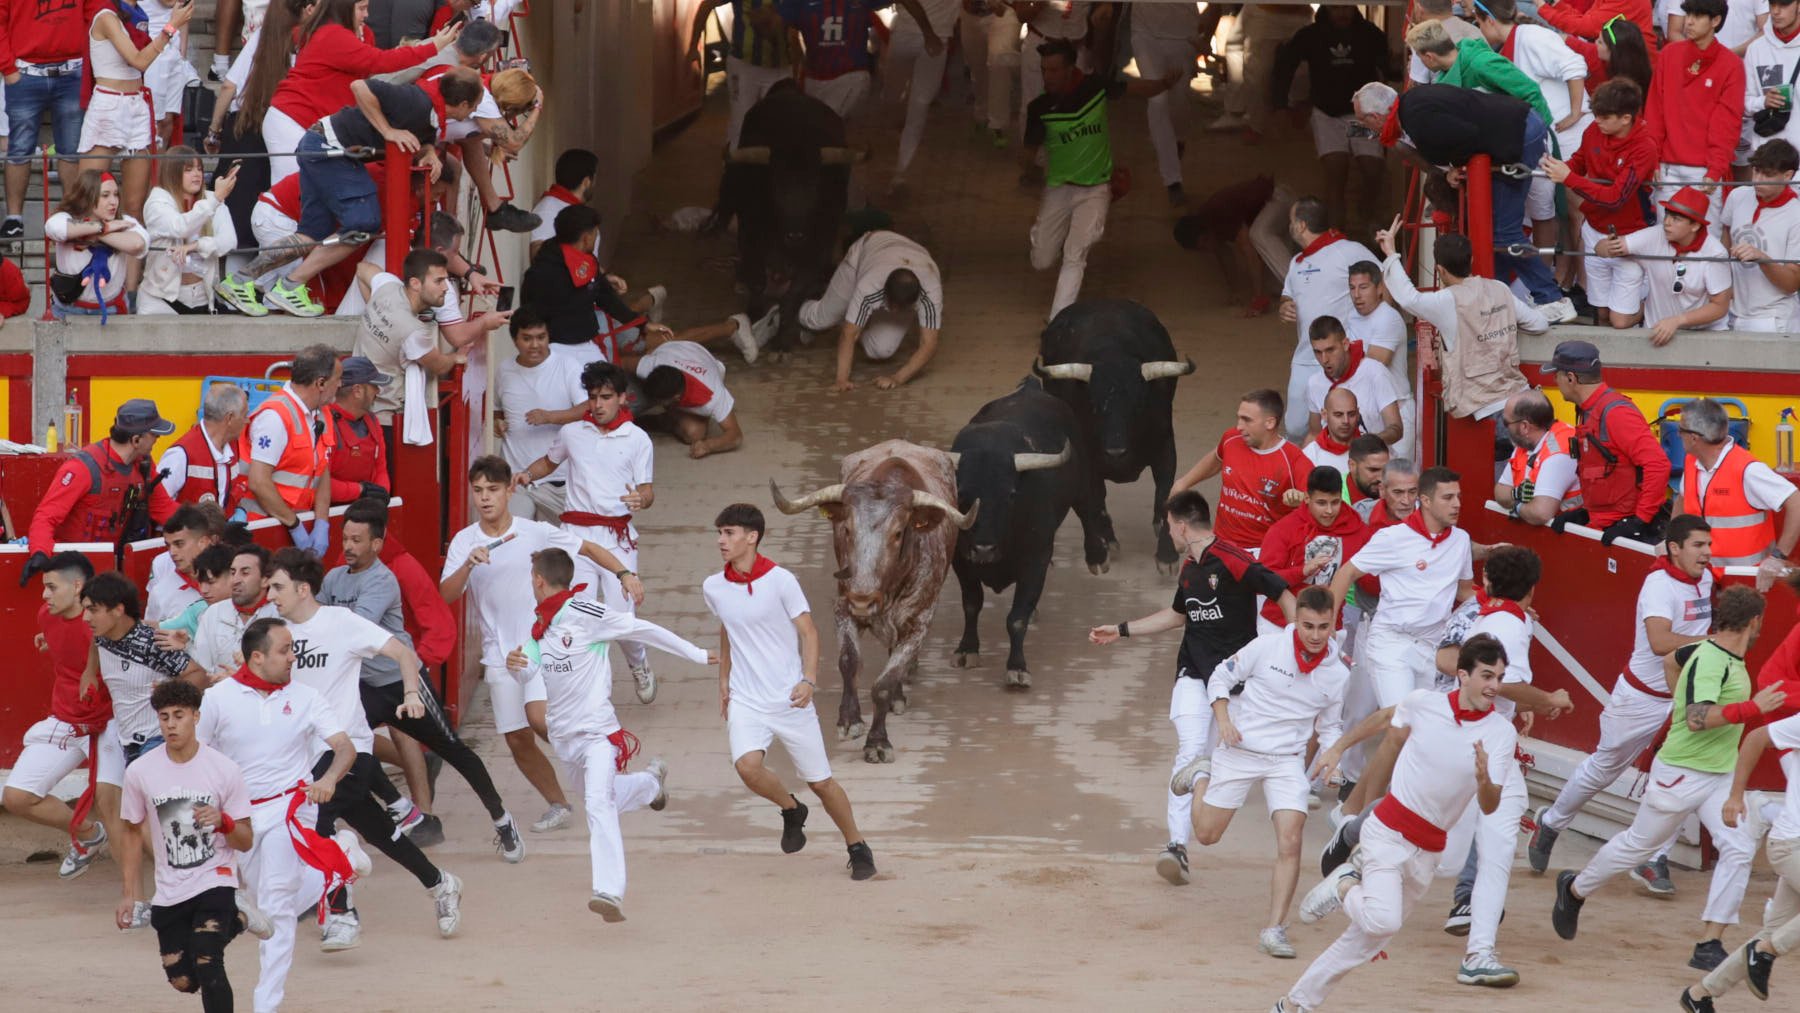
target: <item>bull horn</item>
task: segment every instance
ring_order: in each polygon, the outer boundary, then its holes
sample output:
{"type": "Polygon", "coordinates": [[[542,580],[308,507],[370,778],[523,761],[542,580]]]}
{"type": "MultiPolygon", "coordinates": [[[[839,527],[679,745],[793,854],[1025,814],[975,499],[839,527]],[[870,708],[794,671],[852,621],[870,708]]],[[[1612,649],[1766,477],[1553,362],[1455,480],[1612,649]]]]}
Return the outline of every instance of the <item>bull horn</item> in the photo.
{"type": "Polygon", "coordinates": [[[1072,455],[1072,445],[1066,441],[1064,447],[1058,454],[1030,453],[1014,453],[1013,464],[1016,472],[1049,469],[1059,467],[1068,461],[1072,455]]]}
{"type": "Polygon", "coordinates": [[[915,508],[931,508],[943,511],[959,530],[968,530],[974,523],[979,510],[979,500],[975,501],[966,514],[959,511],[952,505],[937,496],[921,491],[914,491],[911,505],[915,508]]]}
{"type": "Polygon", "coordinates": [[[1087,363],[1077,363],[1045,364],[1040,356],[1034,362],[1034,372],[1046,377],[1061,380],[1071,380],[1086,382],[1090,379],[1093,366],[1087,363]]]}
{"type": "Polygon", "coordinates": [[[1141,364],[1141,375],[1146,382],[1166,378],[1176,378],[1193,373],[1197,369],[1191,358],[1180,362],[1170,361],[1161,361],[1145,362],[1141,364]]]}
{"type": "Polygon", "coordinates": [[[840,146],[828,146],[819,148],[819,160],[822,165],[848,165],[860,162],[866,158],[866,151],[840,146]]]}
{"type": "Polygon", "coordinates": [[[733,150],[728,153],[727,160],[734,163],[765,165],[769,164],[771,157],[771,149],[767,146],[745,146],[733,150]]]}
{"type": "Polygon", "coordinates": [[[770,487],[775,503],[780,511],[790,515],[799,513],[816,506],[841,503],[844,490],[843,484],[832,485],[818,490],[795,501],[788,500],[783,494],[774,480],[770,480],[770,487]]]}

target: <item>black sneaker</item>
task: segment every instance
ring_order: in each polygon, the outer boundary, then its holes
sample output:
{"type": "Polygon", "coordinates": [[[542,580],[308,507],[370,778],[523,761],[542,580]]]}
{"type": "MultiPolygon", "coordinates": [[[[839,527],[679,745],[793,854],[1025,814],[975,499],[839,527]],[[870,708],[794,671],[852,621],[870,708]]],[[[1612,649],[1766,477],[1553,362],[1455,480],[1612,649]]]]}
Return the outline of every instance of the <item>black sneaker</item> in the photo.
{"type": "Polygon", "coordinates": [[[802,850],[806,842],[806,837],[803,830],[808,812],[807,806],[803,803],[799,803],[796,797],[789,795],[795,803],[794,808],[782,810],[783,828],[780,847],[784,853],[792,854],[802,850]]]}
{"type": "Polygon", "coordinates": [[[543,222],[540,216],[523,210],[509,203],[504,203],[486,216],[486,226],[489,230],[522,233],[527,233],[537,228],[543,222]]]}
{"type": "Polygon", "coordinates": [[[1546,871],[1552,851],[1560,832],[1547,826],[1544,821],[1547,807],[1536,810],[1534,818],[1535,828],[1529,840],[1527,851],[1529,864],[1535,873],[1541,874],[1546,871]]]}
{"type": "Polygon", "coordinates": [[[1680,999],[1680,1008],[1688,1013],[1715,1013],[1715,1008],[1711,996],[1693,997],[1688,989],[1684,989],[1680,999]]]}
{"type": "Polygon", "coordinates": [[[1452,936],[1465,937],[1470,933],[1472,918],[1472,909],[1470,904],[1465,901],[1454,902],[1444,926],[1444,931],[1452,936]]]}
{"type": "Polygon", "coordinates": [[[1333,870],[1347,861],[1354,846],[1348,839],[1345,831],[1352,819],[1346,819],[1333,832],[1326,842],[1320,857],[1321,876],[1329,876],[1333,870]]]}
{"type": "Polygon", "coordinates": [[[1159,856],[1156,866],[1158,874],[1172,885],[1186,885],[1190,882],[1188,853],[1185,845],[1171,841],[1159,856]]]}
{"type": "Polygon", "coordinates": [[[1339,787],[1336,799],[1340,802],[1346,801],[1354,791],[1357,782],[1346,780],[1339,787]]]}
{"type": "Polygon", "coordinates": [[[849,858],[847,863],[853,881],[863,881],[872,878],[877,872],[870,847],[864,842],[860,841],[847,847],[849,858]]]}
{"type": "Polygon", "coordinates": [[[1187,198],[1182,184],[1179,182],[1170,184],[1166,187],[1170,206],[1175,207],[1181,207],[1187,205],[1187,198]]]}
{"type": "Polygon", "coordinates": [[[1688,964],[1692,968],[1710,973],[1725,961],[1727,954],[1720,940],[1714,939],[1697,943],[1688,964]]]}
{"type": "Polygon", "coordinates": [[[1573,891],[1573,884],[1576,878],[1576,872],[1565,870],[1557,878],[1556,897],[1552,913],[1553,926],[1559,937],[1565,940],[1573,940],[1577,934],[1579,917],[1584,900],[1576,897],[1573,891]]]}
{"type": "Polygon", "coordinates": [[[422,849],[440,844],[444,841],[445,837],[441,820],[434,815],[426,814],[407,836],[414,845],[422,849]]]}
{"type": "Polygon", "coordinates": [[[25,231],[22,219],[18,218],[7,218],[0,226],[0,239],[19,239],[24,237],[25,231]]]}
{"type": "Polygon", "coordinates": [[[1745,945],[1746,971],[1746,980],[1747,986],[1754,996],[1760,1000],[1767,1001],[1769,993],[1769,980],[1777,954],[1756,948],[1756,941],[1753,939],[1745,945]]]}

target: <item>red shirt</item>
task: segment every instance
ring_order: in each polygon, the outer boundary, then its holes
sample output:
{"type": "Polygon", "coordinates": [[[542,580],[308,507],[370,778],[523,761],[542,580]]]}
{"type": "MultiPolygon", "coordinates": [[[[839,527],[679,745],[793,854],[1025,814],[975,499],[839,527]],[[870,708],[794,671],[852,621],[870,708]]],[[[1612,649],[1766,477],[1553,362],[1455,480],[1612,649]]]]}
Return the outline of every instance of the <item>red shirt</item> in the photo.
{"type": "Polygon", "coordinates": [[[53,64],[87,56],[89,47],[88,31],[92,15],[100,9],[88,0],[0,0],[0,74],[15,74],[19,62],[53,64]]]}
{"type": "Polygon", "coordinates": [[[360,421],[366,425],[366,434],[358,435],[349,416],[335,403],[326,406],[324,411],[328,424],[333,427],[336,442],[331,451],[330,466],[331,502],[350,503],[362,497],[362,483],[370,482],[392,491],[386,459],[384,430],[373,412],[366,412],[360,421]]]}
{"type": "Polygon", "coordinates": [[[1787,703],[1764,716],[1761,723],[1766,724],[1781,720],[1800,712],[1800,623],[1796,623],[1756,673],[1757,691],[1775,685],[1781,685],[1787,696],[1787,703]]]}
{"type": "Polygon", "coordinates": [[[1216,449],[1222,463],[1223,471],[1215,521],[1215,534],[1221,540],[1246,550],[1260,547],[1273,524],[1292,510],[1281,502],[1288,489],[1302,489],[1313,466],[1297,446],[1284,439],[1272,450],[1259,452],[1251,448],[1240,431],[1233,427],[1222,436],[1216,449]]]}
{"type": "Polygon", "coordinates": [[[351,83],[371,76],[408,69],[426,61],[437,53],[437,47],[430,42],[388,50],[379,49],[340,25],[329,23],[319,27],[300,49],[295,64],[274,93],[271,104],[304,128],[352,103],[351,83]]]}
{"type": "Polygon", "coordinates": [[[1651,0],[1595,0],[1584,8],[1566,0],[1561,3],[1539,5],[1538,15],[1550,25],[1569,35],[1591,40],[1597,37],[1603,25],[1617,15],[1623,15],[1640,29],[1653,57],[1655,56],[1657,35],[1651,0]]]}
{"type": "Polygon", "coordinates": [[[40,604],[37,615],[38,627],[45,637],[54,675],[51,691],[51,714],[58,719],[73,724],[79,724],[84,714],[90,715],[102,709],[110,715],[111,699],[103,680],[96,679],[96,686],[88,700],[80,699],[80,682],[88,662],[94,639],[93,632],[81,616],[67,619],[53,615],[46,605],[40,604]]]}
{"type": "Polygon", "coordinates": [[[7,317],[21,316],[28,311],[31,297],[30,292],[19,266],[10,259],[0,258],[0,316],[7,317]]]}
{"type": "Polygon", "coordinates": [[[1665,47],[1658,59],[1646,105],[1645,125],[1665,164],[1703,167],[1709,179],[1727,180],[1741,130],[1745,89],[1745,69],[1741,58],[1715,41],[1703,51],[1683,38],[1665,47]]]}
{"type": "MultiPolygon", "coordinates": [[[[1309,509],[1304,506],[1294,509],[1271,526],[1262,544],[1257,561],[1283,579],[1296,595],[1307,586],[1327,586],[1339,565],[1351,558],[1368,540],[1373,532],[1348,504],[1343,504],[1330,528],[1321,528],[1309,509]],[[1308,552],[1320,539],[1335,539],[1335,561],[1321,568],[1309,577],[1303,571],[1308,552]]],[[[1263,606],[1262,615],[1272,623],[1284,626],[1288,623],[1276,600],[1268,600],[1263,606]]]]}
{"type": "MultiPolygon", "coordinates": [[[[1610,68],[1606,62],[1600,58],[1597,43],[1572,35],[1564,36],[1564,44],[1583,59],[1587,69],[1585,84],[1586,91],[1590,96],[1604,83],[1610,78],[1610,68]]],[[[1562,5],[1567,5],[1571,0],[1562,0],[1562,5]]]]}
{"type": "Polygon", "coordinates": [[[1584,132],[1580,148],[1569,160],[1570,172],[1565,184],[1583,198],[1583,212],[1592,226],[1603,235],[1612,227],[1622,236],[1638,231],[1655,220],[1655,193],[1647,184],[1656,176],[1659,160],[1658,147],[1641,121],[1622,137],[1610,137],[1603,133],[1597,123],[1590,123],[1584,132]]]}
{"type": "MultiPolygon", "coordinates": [[[[101,515],[90,527],[93,535],[103,540],[110,540],[116,533],[114,525],[105,519],[117,511],[119,504],[102,502],[104,493],[99,497],[89,496],[92,485],[91,474],[82,462],[72,457],[60,465],[50,485],[32,515],[28,530],[29,552],[52,553],[59,538],[75,538],[72,534],[58,534],[66,522],[77,523],[87,509],[101,515]],[[84,508],[84,501],[95,500],[84,508]]],[[[159,482],[151,493],[149,504],[150,519],[158,526],[167,520],[179,506],[159,482]]],[[[124,466],[109,441],[104,439],[98,442],[104,449],[104,459],[97,462],[103,470],[110,468],[116,471],[124,466]]]]}

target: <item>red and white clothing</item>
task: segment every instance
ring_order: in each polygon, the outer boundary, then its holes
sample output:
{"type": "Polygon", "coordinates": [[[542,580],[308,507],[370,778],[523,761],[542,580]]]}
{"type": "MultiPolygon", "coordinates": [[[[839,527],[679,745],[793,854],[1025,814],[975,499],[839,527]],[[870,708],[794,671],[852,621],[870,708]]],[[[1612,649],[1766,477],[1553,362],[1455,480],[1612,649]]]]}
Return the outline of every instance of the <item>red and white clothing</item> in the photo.
{"type": "MultiPolygon", "coordinates": [[[[1297,508],[1270,527],[1257,560],[1283,579],[1296,594],[1308,586],[1328,586],[1343,562],[1355,555],[1370,538],[1371,531],[1357,513],[1344,503],[1329,526],[1321,525],[1307,506],[1297,508]],[[1308,561],[1324,557],[1327,561],[1308,576],[1304,570],[1308,561]]],[[[1261,609],[1262,629],[1287,626],[1278,602],[1267,601],[1261,609]]]]}
{"type": "Polygon", "coordinates": [[[352,102],[351,83],[376,75],[403,70],[423,63],[438,52],[431,42],[384,51],[337,23],[322,23],[298,50],[294,65],[275,91],[261,126],[266,147],[271,155],[271,180],[277,182],[299,170],[294,155],[302,133],[323,117],[333,114],[352,102]]]}
{"type": "Polygon", "coordinates": [[[131,824],[143,824],[153,843],[155,859],[153,906],[170,907],[219,886],[236,886],[239,855],[226,840],[224,834],[199,830],[194,821],[195,807],[210,806],[236,821],[251,818],[250,797],[238,766],[223,753],[202,743],[186,762],[175,762],[162,746],[149,751],[126,770],[121,800],[120,818],[131,824]]]}
{"type": "Polygon", "coordinates": [[[725,366],[702,345],[687,341],[667,341],[641,357],[636,368],[637,377],[644,380],[657,367],[668,366],[678,369],[683,375],[684,388],[672,408],[715,422],[722,422],[731,415],[736,402],[724,384],[725,366]]]}
{"type": "MultiPolygon", "coordinates": [[[[1800,258],[1800,193],[1789,185],[1774,202],[1764,203],[1757,198],[1754,187],[1735,187],[1725,199],[1723,222],[1731,246],[1749,244],[1776,260],[1800,258]]],[[[1735,261],[1728,266],[1731,277],[1731,328],[1739,330],[1779,333],[1789,331],[1800,316],[1800,296],[1779,290],[1767,277],[1760,265],[1735,261]]]]}
{"type": "MultiPolygon", "coordinates": [[[[1662,181],[1697,182],[1704,178],[1727,180],[1739,142],[1744,112],[1745,70],[1742,59],[1716,39],[1703,50],[1684,38],[1671,42],[1661,50],[1646,99],[1645,122],[1662,155],[1659,176],[1662,181]]],[[[1712,196],[1714,212],[1720,198],[1712,196]]]]}
{"type": "Polygon", "coordinates": [[[1240,429],[1231,428],[1222,435],[1215,449],[1222,466],[1221,483],[1215,522],[1215,533],[1222,541],[1253,552],[1261,545],[1271,526],[1292,509],[1283,503],[1284,495],[1290,489],[1303,489],[1312,466],[1298,446],[1282,438],[1272,447],[1260,450],[1250,446],[1240,429]]]}
{"type": "Polygon", "coordinates": [[[237,461],[237,449],[234,440],[223,446],[214,445],[203,423],[197,423],[193,428],[199,432],[197,439],[204,442],[211,461],[195,460],[180,440],[170,446],[157,461],[157,468],[168,472],[161,484],[162,489],[181,502],[197,502],[208,492],[223,509],[231,502],[230,488],[237,461]],[[197,483],[198,490],[188,490],[189,481],[197,483]],[[190,492],[190,497],[182,497],[184,490],[190,492]]]}
{"type": "MultiPolygon", "coordinates": [[[[1581,197],[1584,216],[1581,229],[1583,249],[1591,254],[1601,240],[1610,234],[1630,235],[1657,221],[1657,196],[1647,183],[1658,175],[1659,157],[1657,143],[1640,120],[1626,134],[1616,137],[1605,135],[1596,123],[1588,125],[1580,147],[1568,160],[1570,173],[1564,184],[1581,197]]],[[[1641,272],[1633,262],[1587,255],[1582,261],[1589,298],[1594,305],[1629,316],[1640,303],[1641,272]]]]}
{"type": "MultiPolygon", "coordinates": [[[[530,233],[530,241],[534,243],[553,241],[555,236],[554,219],[562,210],[585,202],[573,192],[553,184],[539,199],[532,209],[532,213],[540,217],[540,225],[530,233]]],[[[593,253],[599,256],[602,236],[597,236],[593,253]]]]}
{"type": "MultiPolygon", "coordinates": [[[[1713,234],[1705,234],[1696,248],[1678,251],[1666,238],[1661,228],[1646,228],[1625,237],[1627,256],[1673,257],[1679,254],[1719,260],[1658,260],[1624,261],[1614,267],[1618,284],[1630,284],[1623,263],[1635,263],[1645,279],[1639,290],[1646,293],[1643,303],[1644,326],[1652,327],[1662,320],[1699,308],[1713,296],[1733,290],[1733,269],[1725,260],[1729,253],[1713,234]],[[1674,291],[1678,280],[1682,291],[1674,291]]],[[[1724,330],[1730,327],[1729,314],[1710,323],[1684,329],[1705,331],[1724,330]]],[[[1639,305],[1633,304],[1630,312],[1635,312],[1639,305]]]]}
{"type": "Polygon", "coordinates": [[[259,196],[251,217],[252,231],[260,247],[273,246],[296,233],[301,212],[298,175],[292,174],[278,181],[259,196]]]}
{"type": "Polygon", "coordinates": [[[1305,774],[1305,752],[1315,732],[1321,742],[1334,742],[1343,731],[1342,704],[1350,673],[1339,657],[1340,639],[1334,638],[1318,656],[1305,655],[1293,630],[1281,629],[1263,634],[1216,667],[1206,685],[1210,701],[1228,700],[1228,714],[1242,740],[1234,747],[1221,743],[1213,752],[1210,780],[1203,800],[1206,805],[1234,809],[1242,805],[1251,786],[1261,780],[1268,808],[1306,812],[1310,787],[1305,774]]]}
{"type": "Polygon", "coordinates": [[[732,761],[749,753],[764,750],[779,738],[803,781],[813,785],[832,776],[814,704],[795,709],[789,696],[805,675],[794,621],[811,610],[799,583],[790,571],[759,555],[749,576],[732,571],[715,573],[705,579],[702,590],[707,607],[718,618],[726,634],[729,668],[728,734],[732,761]]]}
{"type": "MultiPolygon", "coordinates": [[[[70,241],[68,228],[78,222],[68,212],[58,211],[45,222],[45,235],[54,242],[53,253],[55,271],[71,275],[80,275],[96,257],[106,262],[109,275],[96,293],[93,278],[88,279],[75,305],[84,308],[98,308],[100,301],[106,301],[110,312],[126,313],[124,294],[131,259],[142,259],[142,255],[126,254],[107,244],[88,239],[70,241]]],[[[149,241],[147,232],[137,220],[128,215],[120,214],[119,218],[127,223],[147,249],[149,241]]],[[[81,224],[93,224],[95,219],[81,219],[81,224]]]]}
{"type": "Polygon", "coordinates": [[[178,571],[170,554],[164,552],[153,558],[143,600],[143,620],[153,625],[178,615],[194,603],[203,599],[198,586],[191,576],[178,571]]]}
{"type": "Polygon", "coordinates": [[[1349,457],[1348,444],[1339,444],[1331,436],[1329,432],[1321,431],[1302,448],[1302,453],[1313,466],[1330,466],[1347,476],[1349,472],[1349,457]]]}
{"type": "Polygon", "coordinates": [[[111,697],[104,683],[97,684],[88,700],[80,698],[80,684],[95,638],[79,612],[73,619],[52,615],[46,605],[40,605],[37,613],[38,629],[44,635],[53,673],[50,696],[50,714],[30,727],[5,785],[41,798],[49,794],[58,782],[85,763],[91,763],[95,781],[116,786],[121,785],[126,761],[117,735],[109,726],[111,718],[111,697]]]}
{"type": "Polygon", "coordinates": [[[1379,707],[1394,706],[1410,691],[1433,684],[1435,676],[1435,652],[1441,632],[1455,602],[1460,582],[1472,580],[1472,553],[1469,535],[1458,527],[1447,528],[1435,536],[1428,535],[1421,507],[1406,522],[1377,531],[1350,561],[1360,572],[1381,577],[1381,601],[1369,624],[1368,639],[1360,658],[1373,682],[1379,707]]]}
{"type": "MultiPolygon", "coordinates": [[[[88,58],[93,78],[138,82],[138,87],[122,90],[95,83],[83,114],[79,146],[82,153],[101,146],[125,153],[149,152],[155,146],[153,98],[141,72],[127,62],[110,39],[93,37],[92,28],[106,18],[123,25],[115,7],[108,4],[89,17],[88,58]]],[[[177,43],[172,38],[164,54],[177,43]]]]}
{"type": "MultiPolygon", "coordinates": [[[[562,426],[545,456],[555,465],[569,460],[563,527],[578,538],[594,542],[612,553],[628,570],[638,570],[637,531],[622,498],[638,486],[653,483],[653,449],[648,434],[623,415],[607,430],[586,419],[562,426]],[[611,527],[589,518],[612,518],[611,527]]],[[[634,614],[635,607],[618,578],[579,556],[575,559],[577,581],[598,589],[597,597],[622,614],[634,614]]],[[[644,646],[634,641],[621,641],[620,646],[631,668],[642,670],[647,664],[644,646]]]]}
{"type": "MultiPolygon", "coordinates": [[[[363,661],[378,655],[394,635],[347,608],[322,604],[306,622],[286,621],[294,643],[293,682],[315,689],[323,698],[359,753],[373,753],[373,736],[360,697],[360,675],[363,661]]],[[[315,753],[325,751],[324,741],[314,742],[315,753]]]]}
{"type": "Polygon", "coordinates": [[[1379,262],[1379,258],[1365,246],[1349,239],[1334,229],[1317,238],[1292,258],[1287,270],[1281,295],[1294,301],[1298,317],[1296,325],[1296,346],[1291,359],[1290,376],[1287,390],[1285,426],[1288,433],[1297,438],[1306,431],[1306,391],[1311,378],[1323,372],[1312,354],[1309,335],[1312,322],[1319,317],[1328,315],[1343,321],[1356,312],[1349,294],[1349,268],[1358,261],[1379,262]]]}
{"type": "Polygon", "coordinates": [[[243,635],[256,620],[277,617],[276,608],[265,599],[246,612],[240,611],[231,599],[214,603],[202,612],[195,633],[187,648],[187,655],[210,675],[228,673],[242,663],[241,642],[243,635]]]}
{"type": "Polygon", "coordinates": [[[1381,413],[1399,402],[1401,393],[1394,385],[1391,374],[1387,366],[1365,355],[1362,346],[1353,343],[1345,377],[1333,381],[1322,369],[1308,380],[1306,405],[1309,413],[1321,415],[1327,394],[1340,386],[1349,389],[1356,398],[1364,432],[1381,432],[1385,427],[1381,413]]]}
{"type": "MultiPolygon", "coordinates": [[[[1395,388],[1403,402],[1410,401],[1413,378],[1409,368],[1408,349],[1408,330],[1405,320],[1393,306],[1384,300],[1370,314],[1364,315],[1353,310],[1341,320],[1348,338],[1353,342],[1361,342],[1366,352],[1381,348],[1391,353],[1387,368],[1395,388]]],[[[1402,418],[1410,418],[1405,411],[1402,418]]]]}
{"type": "MultiPolygon", "coordinates": [[[[1471,821],[1477,857],[1477,868],[1471,896],[1471,924],[1466,953],[1471,955],[1484,954],[1494,949],[1504,909],[1521,823],[1529,802],[1523,768],[1514,756],[1508,780],[1502,786],[1501,801],[1494,813],[1483,813],[1473,801],[1463,819],[1471,821]]],[[[1533,681],[1529,655],[1534,622],[1516,602],[1482,597],[1476,604],[1478,616],[1466,635],[1491,635],[1501,642],[1507,661],[1502,683],[1529,684],[1533,681]]],[[[1512,701],[1496,696],[1493,711],[1510,722],[1517,709],[1512,701]]]]}

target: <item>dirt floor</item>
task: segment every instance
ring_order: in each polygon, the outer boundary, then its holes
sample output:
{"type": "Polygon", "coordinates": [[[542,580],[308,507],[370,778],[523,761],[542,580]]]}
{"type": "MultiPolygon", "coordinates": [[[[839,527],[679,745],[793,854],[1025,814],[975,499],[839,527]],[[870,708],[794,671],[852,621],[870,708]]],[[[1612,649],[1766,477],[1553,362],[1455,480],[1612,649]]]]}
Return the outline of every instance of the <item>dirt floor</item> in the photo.
{"type": "MultiPolygon", "coordinates": [[[[728,761],[713,672],[660,657],[661,698],[645,708],[619,683],[620,716],[673,769],[669,810],[625,818],[631,874],[627,924],[608,926],[589,913],[585,836],[579,828],[530,839],[524,865],[502,865],[475,797],[449,773],[438,808],[451,836],[431,854],[466,880],[463,929],[453,941],[438,939],[423,891],[385,859],[359,894],[365,933],[360,949],[326,957],[303,926],[287,1010],[815,1010],[874,1007],[1265,1010],[1342,927],[1341,918],[1292,929],[1301,961],[1275,961],[1257,952],[1273,840],[1258,799],[1215,849],[1194,849],[1195,883],[1172,889],[1154,874],[1173,736],[1166,719],[1174,637],[1133,639],[1106,652],[1084,643],[1087,626],[1150,612],[1169,597],[1151,559],[1149,479],[1110,492],[1123,552],[1105,577],[1079,566],[1079,530],[1071,518],[1027,648],[1036,685],[1025,695],[1001,690],[1005,596],[988,598],[981,669],[949,667],[960,620],[956,587],[946,588],[906,714],[890,723],[898,761],[876,767],[827,728],[836,767],[883,871],[873,883],[850,883],[840,842],[817,806],[806,851],[780,855],[776,812],[741,789],[728,761]]],[[[741,452],[697,462],[659,439],[658,501],[642,520],[648,616],[701,643],[717,643],[698,585],[719,564],[708,523],[723,503],[748,499],[772,514],[767,554],[798,572],[824,629],[820,715],[835,720],[830,539],[817,515],[783,517],[769,508],[769,478],[793,493],[835,481],[842,453],[894,436],[944,446],[981,404],[1008,391],[1029,369],[1054,279],[1029,270],[1026,238],[1036,198],[1016,188],[1016,148],[998,153],[972,131],[960,106],[940,104],[895,224],[932,248],[946,279],[944,349],[925,377],[901,391],[829,395],[830,356],[817,346],[784,366],[748,368],[725,354],[748,441],[741,452]]],[[[1678,871],[1679,897],[1667,903],[1618,883],[1589,906],[1580,941],[1562,945],[1549,929],[1550,880],[1531,876],[1521,860],[1499,946],[1525,980],[1510,992],[1475,991],[1453,980],[1463,945],[1440,931],[1451,888],[1438,883],[1383,962],[1346,979],[1331,1008],[1356,1011],[1671,1008],[1683,983],[1706,878],[1678,871]]],[[[1137,101],[1114,106],[1116,150],[1138,179],[1092,259],[1084,295],[1134,297],[1153,307],[1200,370],[1180,383],[1176,422],[1183,468],[1212,445],[1246,388],[1284,385],[1293,332],[1273,319],[1239,320],[1212,265],[1175,247],[1137,101]]],[[[55,835],[0,816],[0,959],[9,969],[0,1007],[65,1011],[99,1002],[147,1010],[198,1008],[163,984],[152,937],[111,929],[117,867],[108,861],[70,885],[24,855],[59,845],[55,835]]],[[[712,201],[724,97],[715,93],[702,118],[659,148],[614,263],[636,283],[667,282],[674,325],[710,321],[734,310],[726,242],[652,233],[650,215],[712,201]]],[[[1188,189],[1197,196],[1260,168],[1304,190],[1317,168],[1305,137],[1282,133],[1257,147],[1195,130],[1187,154],[1188,189]]],[[[544,808],[507,759],[481,697],[466,726],[523,822],[544,808]]],[[[247,1009],[257,967],[252,940],[228,951],[240,1004],[247,1009]]],[[[873,193],[885,190],[896,130],[880,129],[868,173],[873,193]]],[[[1302,891],[1314,882],[1324,820],[1309,821],[1302,891]]],[[[1759,872],[1743,911],[1755,923],[1772,884],[1759,872]]],[[[1594,845],[1571,837],[1557,854],[1562,865],[1583,862],[1594,845]]]]}

